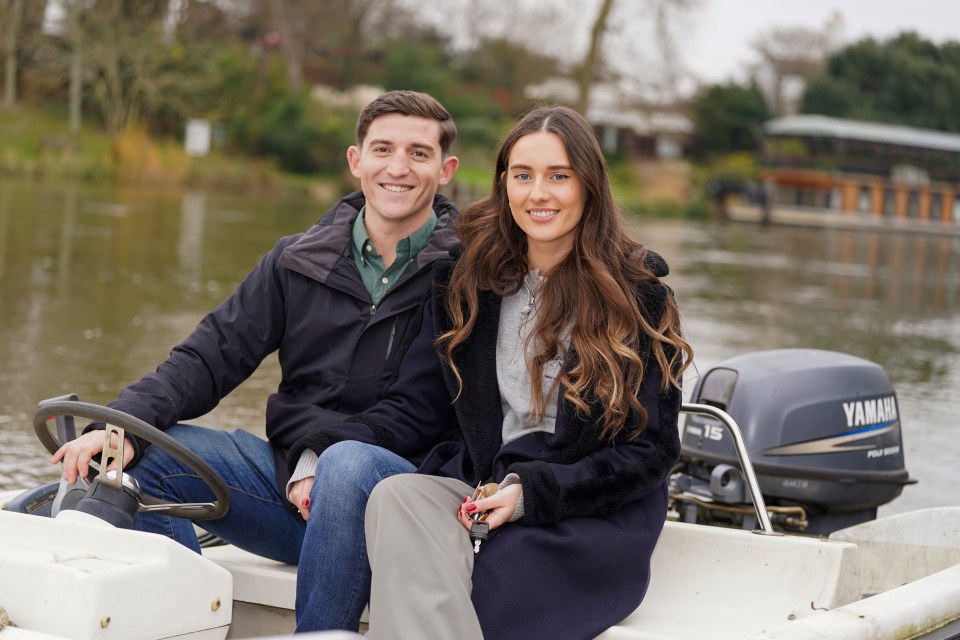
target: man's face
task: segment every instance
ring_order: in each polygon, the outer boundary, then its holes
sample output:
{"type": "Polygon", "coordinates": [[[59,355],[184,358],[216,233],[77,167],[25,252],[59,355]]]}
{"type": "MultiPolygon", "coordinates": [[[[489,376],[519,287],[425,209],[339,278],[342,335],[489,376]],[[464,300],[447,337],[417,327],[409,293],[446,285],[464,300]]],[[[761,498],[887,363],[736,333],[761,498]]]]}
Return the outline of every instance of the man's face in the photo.
{"type": "Polygon", "coordinates": [[[429,216],[437,188],[449,182],[458,167],[458,159],[452,156],[442,157],[440,145],[440,123],[429,118],[386,113],[371,122],[361,148],[352,145],[347,152],[348,163],[352,174],[359,179],[366,200],[365,221],[369,233],[373,234],[380,230],[405,237],[424,224],[429,216]]]}

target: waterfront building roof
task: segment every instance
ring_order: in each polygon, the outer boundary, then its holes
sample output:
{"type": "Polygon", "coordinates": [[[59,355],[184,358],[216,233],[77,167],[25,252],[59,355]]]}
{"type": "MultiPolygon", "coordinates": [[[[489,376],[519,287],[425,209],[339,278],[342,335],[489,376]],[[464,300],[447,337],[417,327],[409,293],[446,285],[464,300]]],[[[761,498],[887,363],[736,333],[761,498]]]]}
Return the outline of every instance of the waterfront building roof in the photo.
{"type": "Polygon", "coordinates": [[[960,153],[960,135],[941,131],[903,126],[836,118],[822,115],[800,114],[782,117],[764,123],[764,131],[767,136],[792,136],[842,139],[960,153]]]}

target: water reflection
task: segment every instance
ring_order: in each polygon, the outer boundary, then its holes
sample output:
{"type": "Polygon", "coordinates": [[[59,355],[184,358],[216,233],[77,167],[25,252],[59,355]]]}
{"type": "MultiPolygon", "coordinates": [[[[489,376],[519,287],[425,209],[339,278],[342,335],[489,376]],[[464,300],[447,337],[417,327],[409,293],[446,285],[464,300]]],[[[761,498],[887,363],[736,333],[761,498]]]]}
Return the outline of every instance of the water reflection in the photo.
{"type": "Polygon", "coordinates": [[[190,286],[195,287],[200,281],[203,247],[203,230],[206,220],[206,195],[201,192],[188,192],[184,194],[181,206],[181,229],[177,246],[177,253],[181,270],[184,278],[190,286]]]}
{"type": "MultiPolygon", "coordinates": [[[[38,399],[74,392],[87,402],[106,403],[125,385],[152,369],[241,280],[278,237],[307,228],[326,206],[306,199],[96,189],[72,185],[38,187],[6,183],[0,191],[0,490],[52,473],[45,454],[33,438],[30,417],[38,399]]],[[[951,429],[960,398],[960,238],[948,237],[631,219],[633,235],[662,253],[671,265],[670,283],[676,292],[699,372],[723,359],[758,349],[804,347],[837,350],[873,360],[885,367],[901,401],[907,468],[922,481],[886,510],[950,503],[951,429]]],[[[227,428],[241,427],[262,433],[264,401],[278,379],[276,359],[271,357],[260,370],[200,423],[227,428]]]]}
{"type": "Polygon", "coordinates": [[[17,429],[11,430],[4,429],[4,421],[23,420],[29,421],[30,416],[0,416],[0,449],[3,453],[0,457],[0,489],[11,488],[32,487],[58,479],[58,469],[49,463],[50,457],[38,443],[32,429],[28,432],[17,429]]]}
{"type": "MultiPolygon", "coordinates": [[[[15,416],[30,412],[39,399],[73,391],[90,402],[107,402],[125,385],[156,365],[179,340],[244,277],[259,256],[270,248],[278,236],[303,229],[319,216],[316,204],[303,200],[269,199],[253,202],[224,196],[211,203],[204,194],[145,194],[141,192],[94,190],[73,186],[0,185],[0,274],[0,416],[15,416]]],[[[9,420],[0,423],[0,431],[27,430],[30,424],[9,420]]],[[[249,420],[257,430],[259,408],[249,420]]]]}

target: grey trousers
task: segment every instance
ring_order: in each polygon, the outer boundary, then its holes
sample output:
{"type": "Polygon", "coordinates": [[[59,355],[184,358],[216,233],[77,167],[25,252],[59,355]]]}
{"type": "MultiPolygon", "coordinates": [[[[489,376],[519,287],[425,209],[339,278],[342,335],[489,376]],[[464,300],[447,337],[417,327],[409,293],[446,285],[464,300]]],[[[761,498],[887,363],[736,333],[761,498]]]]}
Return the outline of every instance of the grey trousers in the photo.
{"type": "Polygon", "coordinates": [[[413,474],[399,474],[386,479],[376,485],[367,504],[365,528],[368,554],[372,571],[368,638],[372,640],[483,640],[483,635],[471,600],[474,554],[468,535],[455,515],[464,497],[473,493],[473,487],[455,479],[413,474]]]}

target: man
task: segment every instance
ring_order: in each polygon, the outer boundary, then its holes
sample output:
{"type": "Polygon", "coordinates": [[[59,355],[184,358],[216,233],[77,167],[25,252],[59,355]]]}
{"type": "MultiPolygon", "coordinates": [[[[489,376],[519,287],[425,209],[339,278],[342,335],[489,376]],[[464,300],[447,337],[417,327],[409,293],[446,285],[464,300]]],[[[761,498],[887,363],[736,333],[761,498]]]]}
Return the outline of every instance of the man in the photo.
{"type": "MultiPolygon", "coordinates": [[[[357,124],[357,143],[346,151],[350,171],[360,182],[362,190],[344,197],[305,233],[282,238],[225,301],[212,311],[157,370],[125,389],[111,405],[165,431],[194,451],[219,473],[230,490],[231,508],[223,518],[204,522],[204,528],[226,541],[257,554],[300,566],[298,574],[298,628],[310,629],[309,612],[319,594],[310,593],[310,572],[329,565],[349,571],[349,564],[318,557],[319,551],[310,547],[309,497],[316,469],[317,457],[310,453],[288,464],[285,453],[296,440],[332,421],[337,422],[374,404],[395,376],[403,352],[419,328],[422,307],[430,291],[432,262],[449,256],[456,243],[454,205],[435,191],[452,179],[459,161],[449,153],[457,131],[449,114],[434,98],[418,92],[392,91],[380,96],[361,111],[357,124]],[[209,412],[220,400],[253,373],[263,359],[278,349],[282,376],[278,389],[266,402],[266,441],[242,430],[230,432],[179,424],[209,412]],[[303,548],[310,561],[300,562],[303,548]]],[[[155,447],[127,438],[123,462],[145,493],[173,502],[210,501],[211,494],[191,471],[155,447]]],[[[55,453],[53,461],[63,461],[63,477],[70,483],[88,472],[90,459],[102,450],[103,435],[90,429],[55,453]]],[[[164,534],[199,552],[199,543],[191,521],[142,512],[135,520],[135,528],[164,534]]],[[[335,552],[353,560],[365,560],[364,540],[355,540],[335,552]]],[[[349,500],[339,518],[363,518],[362,501],[352,513],[349,500]]]]}

